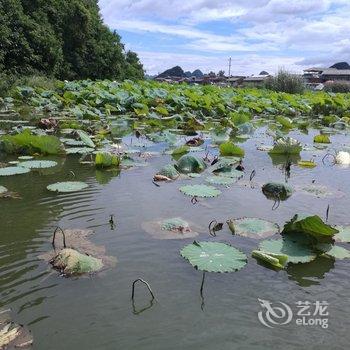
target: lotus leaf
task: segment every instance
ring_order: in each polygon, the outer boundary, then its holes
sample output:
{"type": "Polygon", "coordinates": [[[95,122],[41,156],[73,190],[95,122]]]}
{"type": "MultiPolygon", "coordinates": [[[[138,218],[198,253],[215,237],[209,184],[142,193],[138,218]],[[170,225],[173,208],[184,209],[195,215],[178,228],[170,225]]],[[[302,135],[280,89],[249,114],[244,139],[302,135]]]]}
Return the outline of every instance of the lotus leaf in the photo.
{"type": "Polygon", "coordinates": [[[171,179],[176,179],[179,175],[179,173],[172,164],[170,164],[163,166],[158,172],[157,174],[164,176],[171,179]]]}
{"type": "Polygon", "coordinates": [[[206,166],[206,165],[202,159],[193,155],[183,155],[178,161],[175,167],[180,173],[199,173],[205,170],[206,166]]]}
{"type": "Polygon", "coordinates": [[[298,165],[302,167],[311,168],[316,167],[317,164],[313,161],[302,160],[298,161],[298,165]]]}
{"type": "Polygon", "coordinates": [[[40,169],[53,167],[57,165],[57,162],[53,161],[45,160],[33,160],[35,161],[30,160],[28,161],[24,161],[20,163],[20,166],[31,169],[40,169]]]}
{"type": "Polygon", "coordinates": [[[120,158],[117,156],[111,153],[107,152],[99,152],[96,154],[95,161],[95,166],[98,168],[116,167],[118,167],[120,164],[120,158]]]}
{"type": "Polygon", "coordinates": [[[220,155],[223,156],[233,156],[244,157],[245,153],[245,151],[241,148],[235,145],[231,142],[225,142],[221,144],[219,148],[220,150],[220,155]]]}
{"type": "Polygon", "coordinates": [[[284,138],[279,138],[276,142],[275,140],[273,148],[269,151],[269,154],[274,154],[293,155],[297,155],[301,152],[302,148],[301,143],[296,140],[292,138],[288,137],[284,138]]]}
{"type": "Polygon", "coordinates": [[[314,142],[317,143],[331,143],[331,142],[328,135],[322,134],[318,135],[317,134],[314,138],[314,142]]]}
{"type": "Polygon", "coordinates": [[[229,186],[234,183],[234,179],[230,177],[220,176],[211,176],[205,179],[209,183],[216,185],[220,185],[229,186]]]}
{"type": "Polygon", "coordinates": [[[185,221],[183,219],[176,217],[178,218],[172,218],[164,220],[161,223],[161,228],[162,230],[171,231],[176,231],[185,232],[190,231],[189,224],[185,221]]]}
{"type": "Polygon", "coordinates": [[[253,257],[275,268],[283,269],[285,265],[286,265],[288,260],[288,256],[284,254],[277,254],[269,252],[267,252],[259,250],[253,250],[252,253],[252,257],[253,257]]]}
{"type": "Polygon", "coordinates": [[[280,239],[276,240],[266,240],[262,241],[259,245],[259,250],[266,252],[277,254],[287,255],[288,257],[287,263],[306,263],[311,261],[316,258],[316,254],[310,246],[304,245],[294,241],[290,239],[280,239]]]}
{"type": "Polygon", "coordinates": [[[19,155],[18,160],[31,160],[35,157],[31,156],[20,156],[19,155]]]}
{"type": "Polygon", "coordinates": [[[87,133],[81,130],[77,130],[77,133],[81,140],[87,146],[91,148],[95,148],[95,144],[94,143],[91,139],[87,133]]]}
{"type": "Polygon", "coordinates": [[[88,187],[90,186],[86,183],[77,181],[69,181],[65,182],[58,182],[47,186],[47,189],[50,191],[64,193],[79,191],[88,187]]]}
{"type": "Polygon", "coordinates": [[[322,219],[318,215],[303,217],[296,214],[291,220],[285,224],[283,229],[282,234],[292,234],[296,233],[301,234],[305,234],[313,238],[318,242],[323,243],[331,242],[334,235],[340,231],[324,223],[322,219]]]}
{"type": "Polygon", "coordinates": [[[194,242],[186,246],[180,251],[181,256],[188,260],[192,266],[199,270],[210,272],[233,272],[241,269],[247,264],[247,258],[245,254],[236,248],[224,243],[210,242],[194,242]]]}
{"type": "Polygon", "coordinates": [[[256,218],[241,218],[237,219],[231,219],[230,222],[234,227],[234,234],[247,237],[260,239],[266,237],[270,236],[279,232],[279,226],[276,224],[262,219],[256,218]]]}
{"type": "Polygon", "coordinates": [[[74,147],[72,148],[68,148],[64,151],[66,151],[66,154],[86,154],[94,152],[94,150],[93,148],[83,147],[74,147]]]}
{"type": "Polygon", "coordinates": [[[350,225],[346,226],[335,226],[335,227],[339,232],[333,236],[336,241],[350,243],[350,225]]]}
{"type": "Polygon", "coordinates": [[[189,196],[195,197],[193,196],[202,197],[215,197],[222,193],[221,192],[221,191],[212,186],[202,185],[188,185],[180,187],[180,191],[189,196]]]}
{"type": "Polygon", "coordinates": [[[0,168],[0,176],[9,176],[13,175],[24,174],[30,172],[30,170],[29,168],[25,168],[20,166],[16,166],[12,167],[8,167],[0,168]]]}
{"type": "Polygon", "coordinates": [[[263,193],[267,198],[277,200],[277,199],[281,200],[285,200],[291,196],[293,192],[293,190],[289,185],[282,183],[271,182],[262,186],[262,191],[263,193]]]}
{"type": "Polygon", "coordinates": [[[277,116],[276,119],[277,122],[281,124],[284,128],[290,129],[294,127],[293,126],[292,123],[290,119],[282,116],[277,116]]]}
{"type": "Polygon", "coordinates": [[[320,243],[316,245],[316,249],[317,249],[323,252],[325,255],[330,256],[337,259],[341,259],[350,258],[350,251],[344,248],[343,247],[325,243],[320,243]]]}
{"type": "Polygon", "coordinates": [[[63,248],[51,261],[51,263],[55,269],[68,276],[77,275],[96,272],[102,269],[103,265],[102,259],[98,259],[88,255],[81,253],[74,249],[70,248],[63,248]]]}
{"type": "Polygon", "coordinates": [[[183,145],[177,148],[172,151],[172,155],[179,155],[188,153],[190,149],[190,147],[186,145],[183,145]]]}

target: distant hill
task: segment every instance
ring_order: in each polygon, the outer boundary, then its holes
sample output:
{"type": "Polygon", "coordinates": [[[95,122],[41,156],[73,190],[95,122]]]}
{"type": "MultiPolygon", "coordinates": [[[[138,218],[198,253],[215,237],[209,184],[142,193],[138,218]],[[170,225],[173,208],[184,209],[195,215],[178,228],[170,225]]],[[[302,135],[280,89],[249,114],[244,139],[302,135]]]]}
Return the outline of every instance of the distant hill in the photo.
{"type": "Polygon", "coordinates": [[[169,76],[172,77],[186,77],[185,73],[181,67],[180,66],[176,66],[174,67],[169,69],[164,71],[164,72],[158,75],[158,78],[164,78],[169,76]]]}
{"type": "Polygon", "coordinates": [[[258,74],[261,75],[268,75],[270,74],[266,71],[262,71],[258,74]]]}
{"type": "Polygon", "coordinates": [[[335,68],[339,70],[343,70],[350,69],[350,65],[346,62],[340,62],[336,63],[329,68],[335,68]]]}
{"type": "Polygon", "coordinates": [[[191,77],[192,75],[191,71],[187,71],[184,73],[186,77],[191,77]]]}
{"type": "Polygon", "coordinates": [[[202,76],[204,75],[201,70],[197,69],[194,71],[193,71],[191,76],[194,76],[198,78],[204,77],[202,76]]]}

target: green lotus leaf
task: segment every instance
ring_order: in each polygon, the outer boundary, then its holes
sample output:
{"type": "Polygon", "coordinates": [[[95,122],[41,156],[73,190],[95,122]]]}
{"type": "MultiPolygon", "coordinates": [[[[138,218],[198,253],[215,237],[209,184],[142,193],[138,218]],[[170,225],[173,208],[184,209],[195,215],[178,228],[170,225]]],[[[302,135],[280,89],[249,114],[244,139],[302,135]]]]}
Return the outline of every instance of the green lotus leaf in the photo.
{"type": "Polygon", "coordinates": [[[221,191],[212,186],[202,185],[188,185],[184,186],[181,186],[179,190],[185,194],[189,196],[206,197],[215,197],[222,193],[221,192],[221,191]]]}
{"type": "Polygon", "coordinates": [[[156,173],[163,176],[165,176],[171,179],[175,179],[179,176],[179,172],[175,169],[174,165],[170,164],[164,166],[156,173]]]}
{"type": "Polygon", "coordinates": [[[316,245],[316,249],[317,249],[323,252],[324,255],[330,256],[337,259],[341,259],[350,258],[350,251],[344,248],[343,247],[325,243],[320,243],[316,245]]]}
{"type": "Polygon", "coordinates": [[[64,193],[79,191],[88,187],[90,186],[86,183],[77,181],[69,181],[65,182],[58,182],[47,186],[47,189],[50,191],[64,193]]]}
{"type": "Polygon", "coordinates": [[[189,224],[184,220],[178,217],[174,218],[172,218],[166,219],[161,222],[161,230],[172,231],[190,231],[189,224]]]}
{"type": "Polygon", "coordinates": [[[94,148],[84,147],[74,147],[72,148],[68,148],[64,151],[66,151],[66,154],[88,154],[94,152],[94,148]]]}
{"type": "Polygon", "coordinates": [[[20,166],[14,166],[12,167],[8,167],[0,168],[0,176],[7,176],[23,174],[30,172],[30,170],[29,168],[25,168],[20,166]]]}
{"type": "Polygon", "coordinates": [[[322,134],[315,136],[313,141],[316,143],[327,143],[327,144],[331,143],[331,142],[328,135],[322,134]]]}
{"type": "Polygon", "coordinates": [[[40,169],[53,167],[57,165],[57,162],[53,161],[45,160],[31,160],[27,161],[24,161],[20,163],[20,166],[23,167],[31,169],[40,169]]]}
{"type": "Polygon", "coordinates": [[[245,153],[245,151],[241,148],[240,147],[235,145],[231,142],[225,142],[221,144],[219,148],[220,150],[220,155],[223,156],[233,156],[244,157],[245,153]]]}
{"type": "Polygon", "coordinates": [[[280,239],[276,240],[266,240],[262,241],[259,245],[259,250],[266,252],[277,254],[287,255],[288,257],[287,263],[306,263],[311,261],[315,259],[317,255],[310,246],[304,245],[294,241],[290,239],[280,239]]]}
{"type": "Polygon", "coordinates": [[[201,174],[195,173],[188,173],[187,176],[191,178],[197,178],[201,177],[201,174]]]}
{"type": "Polygon", "coordinates": [[[323,243],[327,243],[331,242],[334,235],[340,231],[323,222],[323,221],[318,215],[304,217],[297,214],[289,221],[285,224],[283,229],[282,234],[304,234],[314,239],[318,242],[323,243]]]}
{"type": "Polygon", "coordinates": [[[292,123],[290,119],[282,116],[277,116],[276,119],[277,122],[281,124],[284,128],[290,129],[294,127],[293,126],[292,123]]]}
{"type": "Polygon", "coordinates": [[[111,153],[107,152],[99,152],[96,154],[95,161],[95,166],[98,168],[104,168],[112,167],[117,167],[120,165],[120,161],[121,162],[119,157],[111,153]]]}
{"type": "Polygon", "coordinates": [[[188,153],[190,149],[190,147],[186,145],[183,145],[177,148],[172,151],[172,155],[179,155],[188,153]]]}
{"type": "Polygon", "coordinates": [[[92,141],[90,137],[85,131],[81,130],[77,130],[77,133],[81,140],[87,146],[91,148],[95,148],[95,145],[93,141],[92,141]]]}
{"type": "Polygon", "coordinates": [[[336,241],[350,243],[350,225],[346,226],[335,226],[335,227],[339,232],[333,236],[336,241]]]}
{"type": "Polygon", "coordinates": [[[51,263],[55,269],[68,276],[74,275],[78,275],[96,272],[103,268],[103,264],[102,259],[95,258],[91,256],[81,253],[74,249],[68,248],[63,248],[51,261],[51,263]]]}
{"type": "Polygon", "coordinates": [[[253,250],[252,253],[252,257],[253,257],[258,260],[275,268],[283,269],[287,263],[288,259],[288,256],[284,254],[274,254],[276,253],[267,252],[259,250],[253,250]]]}
{"type": "Polygon", "coordinates": [[[194,242],[186,246],[180,251],[181,256],[188,260],[192,266],[199,270],[210,272],[233,272],[241,269],[247,264],[247,258],[245,254],[236,248],[224,243],[212,242],[194,242]]]}
{"type": "Polygon", "coordinates": [[[314,161],[301,160],[297,162],[300,167],[313,168],[317,166],[317,165],[314,161]]]}
{"type": "Polygon", "coordinates": [[[301,143],[292,138],[288,137],[284,138],[279,138],[276,142],[275,140],[273,148],[269,151],[269,154],[290,155],[299,155],[302,149],[301,143]]]}
{"type": "Polygon", "coordinates": [[[262,191],[265,196],[269,199],[280,200],[285,200],[291,196],[293,192],[293,191],[292,187],[286,184],[282,183],[272,182],[270,182],[262,186],[262,191]]]}
{"type": "Polygon", "coordinates": [[[279,226],[276,224],[262,219],[256,218],[239,218],[237,219],[230,219],[230,224],[233,224],[234,228],[234,234],[247,237],[260,239],[266,237],[273,235],[279,232],[279,226]]]}
{"type": "Polygon", "coordinates": [[[64,144],[68,146],[75,147],[82,147],[86,146],[86,143],[83,141],[72,139],[68,139],[64,141],[64,144]]]}
{"type": "Polygon", "coordinates": [[[205,170],[206,166],[206,165],[202,158],[196,157],[197,156],[186,154],[188,155],[183,155],[178,161],[176,165],[174,165],[177,170],[181,173],[186,173],[184,174],[191,173],[199,173],[205,170]]]}
{"type": "Polygon", "coordinates": [[[234,179],[230,177],[218,176],[210,176],[205,179],[207,182],[216,185],[221,185],[228,186],[232,185],[235,181],[234,179]]]}

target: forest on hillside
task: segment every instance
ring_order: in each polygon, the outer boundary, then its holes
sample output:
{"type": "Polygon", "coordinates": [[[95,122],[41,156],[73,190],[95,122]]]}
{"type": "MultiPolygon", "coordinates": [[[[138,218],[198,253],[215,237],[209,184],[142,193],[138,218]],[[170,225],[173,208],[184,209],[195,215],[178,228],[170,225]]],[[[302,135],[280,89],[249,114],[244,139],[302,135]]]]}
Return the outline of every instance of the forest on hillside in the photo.
{"type": "Polygon", "coordinates": [[[37,74],[66,80],[81,79],[139,79],[144,77],[143,67],[136,53],[130,51],[126,51],[119,35],[104,25],[100,14],[97,0],[1,0],[0,5],[0,76],[1,80],[37,74]]]}

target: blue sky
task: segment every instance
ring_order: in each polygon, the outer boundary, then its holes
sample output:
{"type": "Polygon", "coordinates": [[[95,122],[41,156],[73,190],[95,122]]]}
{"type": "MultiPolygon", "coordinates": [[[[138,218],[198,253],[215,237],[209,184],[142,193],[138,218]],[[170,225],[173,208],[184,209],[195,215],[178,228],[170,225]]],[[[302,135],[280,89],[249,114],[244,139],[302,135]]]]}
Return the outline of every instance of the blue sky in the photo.
{"type": "Polygon", "coordinates": [[[274,74],[280,67],[299,73],[303,68],[311,66],[328,66],[338,61],[350,61],[350,0],[137,0],[100,0],[99,3],[104,21],[111,29],[115,29],[122,36],[122,40],[126,47],[138,53],[147,73],[156,74],[175,65],[180,65],[183,69],[192,71],[198,68],[205,72],[223,70],[228,71],[228,57],[232,58],[231,74],[258,74],[262,69],[274,74]]]}

